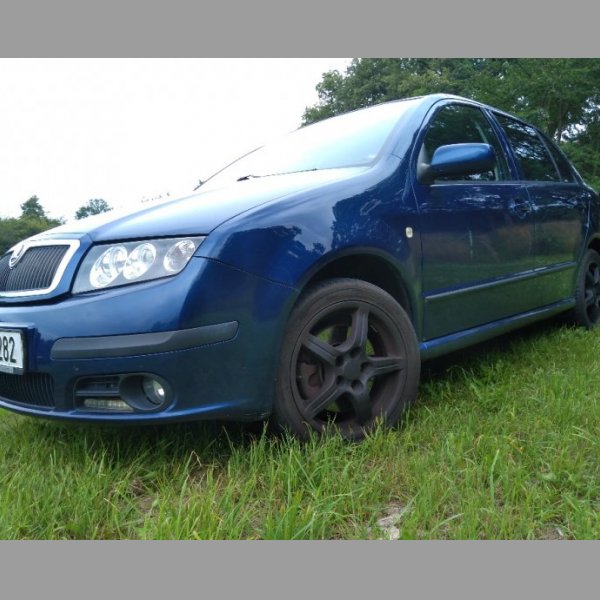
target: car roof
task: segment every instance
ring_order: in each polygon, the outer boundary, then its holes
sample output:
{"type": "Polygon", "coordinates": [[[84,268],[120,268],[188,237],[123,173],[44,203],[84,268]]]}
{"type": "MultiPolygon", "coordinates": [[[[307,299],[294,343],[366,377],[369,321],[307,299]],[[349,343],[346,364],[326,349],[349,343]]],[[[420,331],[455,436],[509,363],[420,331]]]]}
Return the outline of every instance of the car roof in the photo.
{"type": "Polygon", "coordinates": [[[509,117],[536,129],[538,128],[519,117],[513,114],[491,105],[472,99],[453,94],[443,93],[435,93],[414,98],[422,98],[424,102],[432,106],[441,101],[453,100],[472,105],[489,110],[495,113],[509,117]]]}

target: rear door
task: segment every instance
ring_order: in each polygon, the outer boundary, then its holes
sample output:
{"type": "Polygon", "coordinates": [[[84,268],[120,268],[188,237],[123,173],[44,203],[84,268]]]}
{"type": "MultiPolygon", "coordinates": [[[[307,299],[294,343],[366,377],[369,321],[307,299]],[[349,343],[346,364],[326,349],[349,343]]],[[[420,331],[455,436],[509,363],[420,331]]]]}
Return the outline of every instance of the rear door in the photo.
{"type": "Polygon", "coordinates": [[[502,114],[494,115],[507,135],[519,165],[521,179],[527,190],[534,212],[534,267],[538,281],[539,305],[548,305],[573,296],[577,266],[587,234],[590,193],[578,180],[566,159],[550,141],[542,137],[533,127],[502,114]]]}
{"type": "Polygon", "coordinates": [[[514,165],[507,160],[504,149],[487,115],[478,106],[449,102],[437,109],[420,135],[418,160],[429,162],[436,148],[448,144],[473,142],[490,144],[496,151],[497,167],[488,173],[447,177],[430,184],[419,183],[415,177],[414,189],[418,204],[422,245],[422,293],[424,301],[424,338],[430,339],[471,328],[526,311],[538,305],[534,277],[534,235],[533,214],[524,183],[516,181],[514,165]]]}

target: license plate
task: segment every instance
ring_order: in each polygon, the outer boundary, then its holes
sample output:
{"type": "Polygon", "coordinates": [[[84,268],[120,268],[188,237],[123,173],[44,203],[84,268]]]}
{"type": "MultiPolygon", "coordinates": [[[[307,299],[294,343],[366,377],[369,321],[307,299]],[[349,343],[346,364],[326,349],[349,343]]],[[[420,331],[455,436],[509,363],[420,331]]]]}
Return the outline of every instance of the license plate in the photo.
{"type": "Polygon", "coordinates": [[[24,372],[25,352],[22,332],[18,331],[0,330],[0,372],[15,374],[20,374],[24,372]]]}

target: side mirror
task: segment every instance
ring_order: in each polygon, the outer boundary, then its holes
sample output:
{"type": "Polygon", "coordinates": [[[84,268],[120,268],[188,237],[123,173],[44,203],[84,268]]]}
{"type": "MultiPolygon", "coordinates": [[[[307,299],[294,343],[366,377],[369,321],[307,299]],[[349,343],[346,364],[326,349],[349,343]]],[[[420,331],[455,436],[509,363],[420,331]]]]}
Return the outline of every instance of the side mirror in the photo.
{"type": "Polygon", "coordinates": [[[434,182],[436,178],[453,175],[467,175],[486,172],[494,169],[496,162],[495,151],[491,145],[482,143],[462,143],[439,146],[434,153],[430,164],[419,163],[417,173],[419,183],[429,184],[434,182]]]}

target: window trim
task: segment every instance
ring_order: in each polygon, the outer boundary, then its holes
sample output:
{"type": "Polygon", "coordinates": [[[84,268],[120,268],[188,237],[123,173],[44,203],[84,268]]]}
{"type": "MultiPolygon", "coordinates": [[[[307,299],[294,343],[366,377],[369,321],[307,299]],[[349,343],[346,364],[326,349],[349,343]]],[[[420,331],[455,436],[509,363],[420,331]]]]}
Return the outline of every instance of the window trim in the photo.
{"type": "Polygon", "coordinates": [[[558,145],[541,131],[537,130],[539,135],[545,143],[551,156],[555,163],[558,172],[561,177],[560,183],[564,185],[575,184],[579,185],[580,183],[579,178],[571,162],[558,145]],[[562,179],[561,170],[555,159],[552,149],[553,149],[563,158],[569,169],[569,173],[571,176],[571,181],[565,181],[562,179]]]}
{"type": "Polygon", "coordinates": [[[411,167],[414,182],[421,186],[416,175],[418,168],[419,157],[427,134],[433,121],[438,113],[450,106],[457,106],[466,107],[478,111],[489,125],[491,131],[495,136],[506,166],[506,179],[492,180],[465,180],[443,181],[431,183],[427,187],[447,185],[501,185],[513,183],[518,172],[517,167],[514,163],[512,154],[508,153],[503,132],[498,130],[499,127],[489,113],[488,107],[474,102],[463,101],[452,99],[448,99],[435,104],[431,107],[423,120],[411,158],[411,167]]]}

